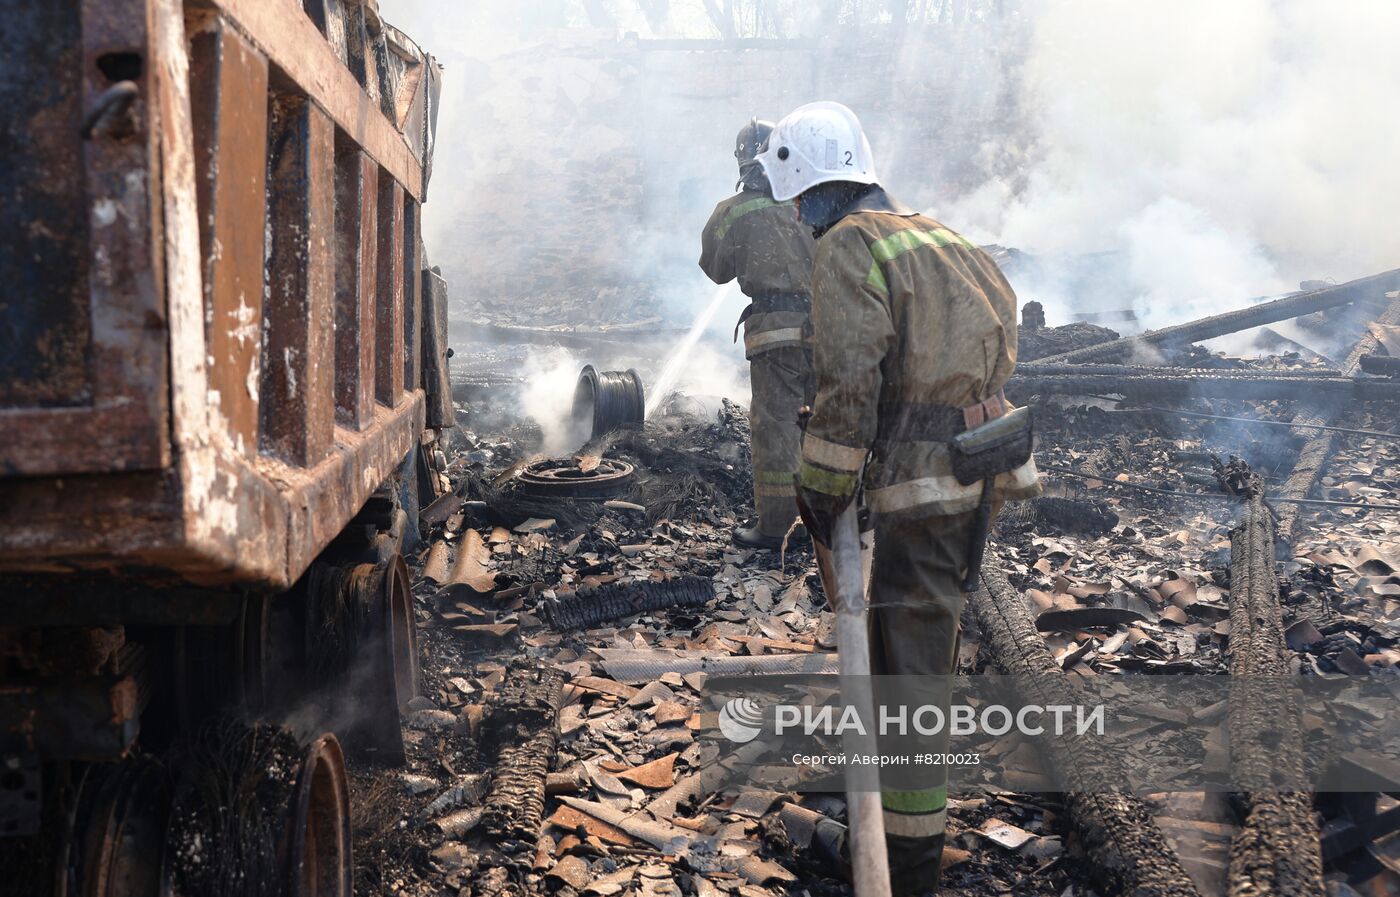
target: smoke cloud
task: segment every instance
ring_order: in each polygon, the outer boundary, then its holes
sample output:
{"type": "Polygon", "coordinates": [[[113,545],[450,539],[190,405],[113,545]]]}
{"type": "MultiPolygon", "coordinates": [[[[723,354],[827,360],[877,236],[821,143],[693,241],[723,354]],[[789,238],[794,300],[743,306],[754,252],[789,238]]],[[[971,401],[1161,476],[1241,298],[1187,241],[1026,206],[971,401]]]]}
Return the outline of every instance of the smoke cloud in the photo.
{"type": "MultiPolygon", "coordinates": [[[[762,45],[723,44],[702,3],[639,4],[615,0],[525,0],[510,4],[449,4],[432,0],[380,0],[384,16],[423,43],[446,66],[436,165],[424,216],[429,258],[444,268],[454,300],[454,336],[471,338],[475,324],[686,329],[714,291],[695,265],[700,230],[714,204],[733,190],[732,134],[751,115],[775,117],[814,98],[844,101],[860,114],[891,192],[973,238],[1030,252],[1038,264],[1006,268],[1023,299],[1040,299],[1056,324],[1084,312],[1132,309],[1141,326],[1158,327],[1295,289],[1304,278],[1342,281],[1400,265],[1400,234],[1390,221],[1393,198],[1400,195],[1400,118],[1389,114],[1400,75],[1400,4],[1283,0],[1186,0],[1168,5],[1089,0],[967,0],[961,3],[749,3],[762,45]],[[923,21],[896,22],[894,10],[917,10],[923,21]]],[[[742,356],[728,341],[733,318],[725,308],[698,349],[723,363],[743,395],[742,356]]],[[[642,375],[660,374],[664,348],[642,375]]]]}
{"type": "Polygon", "coordinates": [[[525,383],[520,395],[520,407],[525,416],[533,419],[541,428],[543,439],[540,450],[546,454],[553,456],[566,454],[578,448],[589,434],[576,432],[571,416],[573,397],[579,375],[584,363],[568,350],[557,348],[535,350],[528,355],[522,371],[525,383]]]}
{"type": "MultiPolygon", "coordinates": [[[[1125,253],[1127,298],[1147,327],[1216,312],[1254,296],[1295,289],[1300,279],[1346,280],[1400,265],[1400,231],[1393,226],[1393,198],[1400,195],[1400,118],[1388,114],[1400,76],[1400,4],[1337,4],[1319,0],[1191,0],[1165,5],[1082,0],[1046,0],[1032,5],[1029,53],[1019,75],[1018,103],[1028,130],[1020,165],[946,205],[948,222],[977,236],[1036,253],[1080,253],[1111,249],[1125,253]]],[[[1001,134],[992,134],[987,152],[1004,150],[1001,134]]],[[[1049,300],[1073,301],[1051,288],[1049,300]]]]}

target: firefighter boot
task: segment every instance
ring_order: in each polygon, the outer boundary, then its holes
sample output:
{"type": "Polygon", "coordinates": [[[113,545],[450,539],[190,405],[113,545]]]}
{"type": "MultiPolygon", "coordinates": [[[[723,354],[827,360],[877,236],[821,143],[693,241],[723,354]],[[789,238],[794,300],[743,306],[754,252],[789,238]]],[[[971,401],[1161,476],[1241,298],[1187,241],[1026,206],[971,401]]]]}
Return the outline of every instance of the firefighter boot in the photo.
{"type": "MultiPolygon", "coordinates": [[[[892,897],[908,897],[936,893],[940,879],[945,835],[940,835],[929,838],[908,838],[887,834],[886,842],[892,897]]],[[[821,819],[816,826],[812,846],[847,882],[852,879],[847,827],[829,819],[821,819]]]]}
{"type": "Polygon", "coordinates": [[[910,838],[887,834],[886,841],[889,864],[892,897],[913,897],[937,892],[940,877],[945,835],[941,834],[925,838],[910,838]]]}
{"type": "Polygon", "coordinates": [[[737,528],[733,531],[733,539],[736,544],[742,547],[770,550],[776,550],[780,548],[783,540],[781,536],[766,534],[756,525],[751,527],[737,528]]]}

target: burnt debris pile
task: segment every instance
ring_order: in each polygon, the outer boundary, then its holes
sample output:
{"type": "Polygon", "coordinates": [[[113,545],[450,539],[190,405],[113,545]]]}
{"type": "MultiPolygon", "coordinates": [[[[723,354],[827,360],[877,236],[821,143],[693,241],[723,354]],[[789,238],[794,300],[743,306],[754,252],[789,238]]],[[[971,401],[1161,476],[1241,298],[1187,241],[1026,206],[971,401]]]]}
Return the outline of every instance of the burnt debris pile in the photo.
{"type": "MultiPolygon", "coordinates": [[[[835,867],[821,858],[846,815],[840,794],[805,791],[803,777],[758,743],[720,750],[715,682],[798,674],[816,694],[835,685],[833,625],[810,550],[760,551],[735,547],[730,532],[751,513],[747,418],[733,402],[709,411],[682,396],[641,426],[616,430],[566,455],[545,455],[541,430],[507,415],[460,436],[449,465],[455,492],[424,511],[414,595],[427,649],[421,694],[404,718],[408,765],[356,788],[393,788],[404,823],[355,845],[377,859],[376,878],[407,894],[694,895],[845,894],[835,867]]],[[[1246,683],[1261,677],[1340,685],[1394,678],[1400,656],[1400,419],[1386,376],[1365,373],[1360,357],[1385,356],[1400,319],[1400,284],[1376,278],[1278,300],[1286,304],[1126,338],[1076,324],[1060,338],[1041,325],[1056,351],[1007,387],[1035,408],[1045,497],[1003,509],[994,534],[983,590],[969,597],[958,670],[1005,675],[1013,687],[1045,700],[1120,683],[1246,683]],[[1283,322],[1283,314],[1327,314],[1354,324],[1356,349],[1224,354],[1194,344],[1233,326],[1283,322]],[[1203,368],[1231,386],[1186,389],[1203,368]],[[1134,384],[1153,378],[1172,387],[1140,392],[1134,384]]],[[[1286,894],[1383,887],[1396,824],[1386,792],[1400,790],[1385,724],[1363,700],[1335,699],[1294,717],[1214,700],[1129,716],[1112,744],[977,741],[983,762],[1015,768],[997,790],[967,772],[950,795],[944,886],[962,894],[1286,894]],[[1118,783],[1189,743],[1184,773],[1219,786],[1125,792],[1118,783]],[[1319,781],[1332,774],[1371,784],[1345,795],[1269,788],[1277,775],[1319,781]]]]}

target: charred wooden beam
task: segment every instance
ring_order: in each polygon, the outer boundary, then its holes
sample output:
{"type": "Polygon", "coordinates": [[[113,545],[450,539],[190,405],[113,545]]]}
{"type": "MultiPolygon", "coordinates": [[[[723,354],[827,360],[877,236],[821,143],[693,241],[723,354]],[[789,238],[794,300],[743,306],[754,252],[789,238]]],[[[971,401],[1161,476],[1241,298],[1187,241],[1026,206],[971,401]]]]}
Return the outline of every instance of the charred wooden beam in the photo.
{"type": "Polygon", "coordinates": [[[1162,347],[1179,346],[1293,318],[1375,296],[1400,288],[1400,268],[1335,286],[1294,295],[1225,313],[1079,349],[1042,359],[1046,363],[1107,361],[1128,357],[1135,351],[1149,346],[1162,347]]]}
{"type": "Polygon", "coordinates": [[[1395,376],[1400,375],[1400,358],[1387,355],[1368,354],[1360,357],[1359,364],[1361,371],[1366,374],[1386,376],[1395,376]]]}
{"type": "Polygon", "coordinates": [[[542,825],[547,777],[556,753],[558,734],[558,714],[562,699],[563,676],[556,669],[517,667],[511,671],[492,704],[491,725],[492,738],[502,745],[499,750],[492,781],[484,802],[482,821],[485,831],[497,840],[512,840],[534,845],[542,825]]]}
{"type": "MultiPolygon", "coordinates": [[[[1279,491],[1279,497],[1291,499],[1307,498],[1333,451],[1336,435],[1333,431],[1316,431],[1301,450],[1297,463],[1279,491]]],[[[1330,424],[1346,406],[1334,402],[1315,399],[1299,410],[1292,423],[1301,426],[1325,426],[1330,424]]],[[[1277,529],[1278,542],[1281,551],[1291,550],[1295,535],[1295,528],[1303,506],[1296,504],[1282,505],[1279,511],[1277,529]]],[[[1381,348],[1380,340],[1368,331],[1353,348],[1342,368],[1344,374],[1353,375],[1361,369],[1361,357],[1378,353],[1381,348]]],[[[1389,304],[1375,322],[1384,325],[1400,325],[1400,292],[1387,293],[1389,304]]]]}
{"type": "Polygon", "coordinates": [[[1262,480],[1246,472],[1243,491],[1247,502],[1243,521],[1231,532],[1229,665],[1236,687],[1244,689],[1230,701],[1228,724],[1232,778],[1243,791],[1248,814],[1232,843],[1227,883],[1229,897],[1261,897],[1269,895],[1323,894],[1321,842],[1309,792],[1296,790],[1305,775],[1300,719],[1281,705],[1280,679],[1291,675],[1285,651],[1284,631],[1275,566],[1273,519],[1265,502],[1262,480]]]}
{"type": "MultiPolygon", "coordinates": [[[[1103,743],[1082,739],[1050,740],[1047,759],[1060,781],[1069,783],[1065,797],[1071,820],[1078,829],[1102,887],[1113,893],[1165,897],[1186,897],[1199,893],[1145,805],[1137,797],[1121,790],[1128,779],[1120,759],[1103,743]]],[[[1043,641],[1019,593],[993,564],[984,566],[983,587],[970,598],[984,641],[1001,671],[1011,677],[1022,697],[1045,706],[1062,703],[1075,704],[1074,688],[1043,641]]]]}
{"type": "Polygon", "coordinates": [[[545,803],[545,787],[550,765],[556,751],[557,730],[537,732],[521,744],[504,747],[498,756],[496,771],[482,816],[488,832],[499,840],[517,840],[533,844],[538,837],[542,823],[545,803]]]}
{"type": "Polygon", "coordinates": [[[714,590],[711,581],[697,576],[678,576],[663,581],[614,583],[562,595],[544,605],[547,618],[556,629],[585,629],[614,619],[675,607],[700,607],[714,598],[714,590]]]}
{"type": "Polygon", "coordinates": [[[1100,364],[1086,365],[1037,363],[1018,365],[1016,373],[1006,387],[1008,394],[1021,397],[1038,394],[1108,394],[1162,400],[1178,400],[1192,398],[1226,398],[1272,400],[1318,400],[1333,404],[1343,400],[1368,401],[1400,399],[1400,383],[1389,380],[1358,379],[1339,371],[1271,371],[1198,369],[1100,364]]]}

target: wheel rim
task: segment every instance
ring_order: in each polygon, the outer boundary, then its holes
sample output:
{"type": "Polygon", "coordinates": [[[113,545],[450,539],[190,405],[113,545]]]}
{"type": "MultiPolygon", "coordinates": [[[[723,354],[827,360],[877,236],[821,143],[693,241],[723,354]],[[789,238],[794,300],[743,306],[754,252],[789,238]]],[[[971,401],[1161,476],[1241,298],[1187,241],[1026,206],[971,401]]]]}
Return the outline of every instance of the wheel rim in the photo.
{"type": "Polygon", "coordinates": [[[170,893],[165,844],[171,797],[161,768],[149,758],[131,758],[110,768],[92,768],[84,778],[72,827],[64,893],[73,897],[165,897],[170,893]]]}
{"type": "Polygon", "coordinates": [[[401,712],[405,711],[407,703],[417,694],[419,673],[416,622],[407,566],[401,555],[394,555],[384,572],[382,590],[385,607],[383,621],[390,638],[389,648],[396,694],[396,707],[401,712]]]}
{"type": "Polygon", "coordinates": [[[292,799],[293,803],[284,836],[287,849],[289,893],[295,897],[350,897],[353,885],[348,786],[343,754],[335,735],[325,734],[314,741],[307,751],[292,799]]]}
{"type": "MultiPolygon", "coordinates": [[[[367,714],[356,728],[351,747],[353,752],[381,762],[400,764],[406,761],[400,715],[417,691],[418,666],[416,626],[406,564],[400,555],[375,566],[362,565],[353,572],[349,581],[356,584],[359,592],[355,599],[364,607],[362,629],[351,668],[365,668],[369,674],[367,714]]],[[[364,702],[364,694],[346,696],[347,701],[364,702]]],[[[352,672],[349,681],[356,679],[352,672]]]]}

